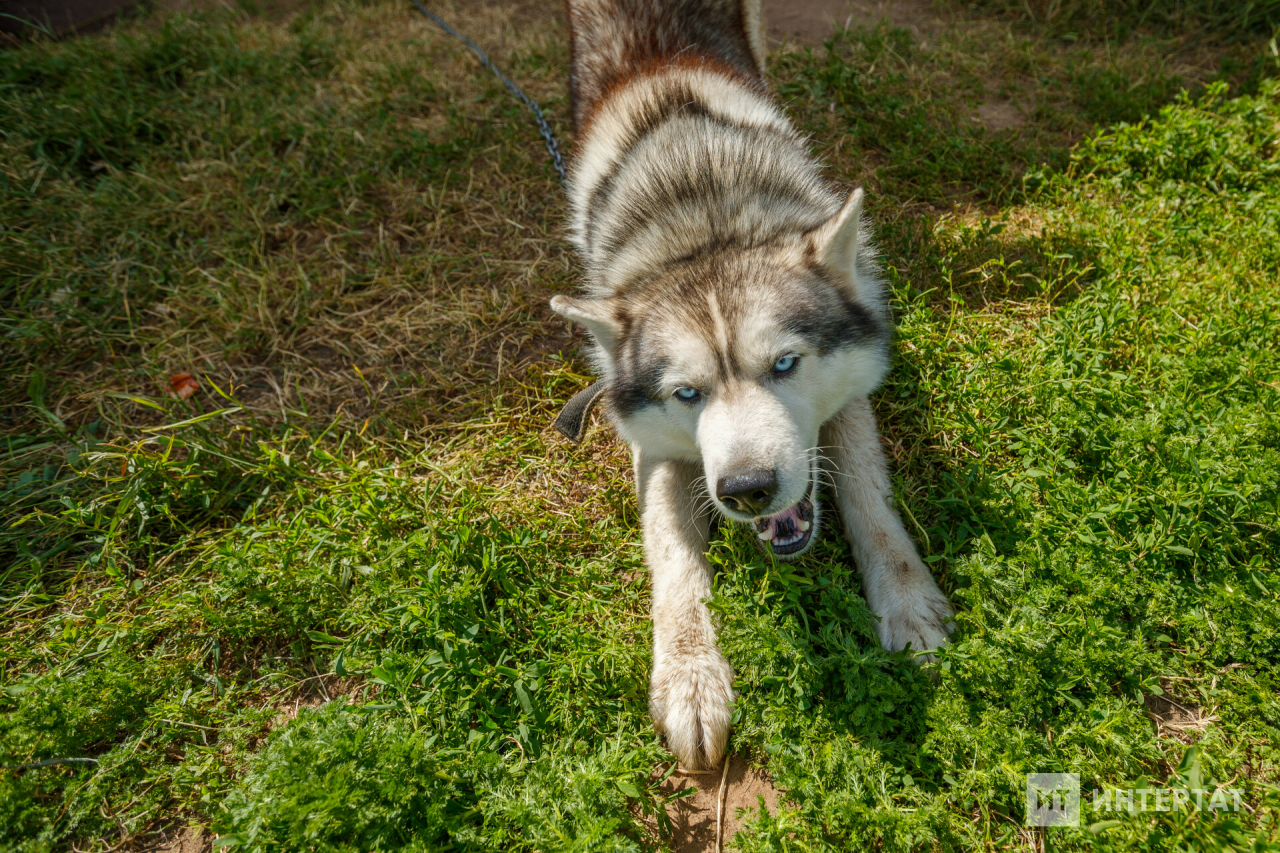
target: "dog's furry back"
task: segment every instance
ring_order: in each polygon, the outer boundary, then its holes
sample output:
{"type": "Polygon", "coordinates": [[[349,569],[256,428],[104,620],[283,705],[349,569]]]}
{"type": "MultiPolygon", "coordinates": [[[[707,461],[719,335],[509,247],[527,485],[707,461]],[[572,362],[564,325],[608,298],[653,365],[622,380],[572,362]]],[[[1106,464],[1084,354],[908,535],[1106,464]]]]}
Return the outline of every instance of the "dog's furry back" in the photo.
{"type": "Polygon", "coordinates": [[[613,88],[633,76],[674,62],[720,65],[724,71],[761,84],[765,58],[760,38],[759,0],[568,0],[567,5],[573,38],[570,88],[576,129],[581,131],[596,105],[613,88]]]}
{"type": "Polygon", "coordinates": [[[572,237],[587,267],[587,287],[592,296],[611,296],[643,282],[676,263],[720,249],[756,247],[817,228],[838,210],[841,198],[823,178],[804,141],[770,97],[763,81],[763,57],[759,31],[759,0],[567,0],[573,47],[572,91],[578,136],[570,188],[572,237]]]}

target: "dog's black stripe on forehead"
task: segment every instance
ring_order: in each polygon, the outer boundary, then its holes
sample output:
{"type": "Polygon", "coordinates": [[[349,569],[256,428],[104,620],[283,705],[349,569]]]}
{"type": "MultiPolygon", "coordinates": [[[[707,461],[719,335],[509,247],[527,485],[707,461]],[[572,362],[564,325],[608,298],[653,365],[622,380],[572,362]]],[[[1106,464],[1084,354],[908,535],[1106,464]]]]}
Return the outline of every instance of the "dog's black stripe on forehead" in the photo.
{"type": "Polygon", "coordinates": [[[714,259],[705,257],[689,263],[678,277],[667,281],[662,289],[662,302],[679,312],[674,315],[678,327],[689,336],[695,336],[710,348],[716,361],[717,378],[723,382],[737,370],[737,360],[734,353],[734,330],[731,316],[726,312],[723,298],[711,284],[722,275],[714,266],[714,259]],[[722,344],[720,330],[724,331],[725,340],[722,344]]]}
{"type": "Polygon", "coordinates": [[[723,300],[721,295],[726,295],[722,289],[706,288],[704,294],[708,322],[704,337],[711,345],[716,358],[718,379],[722,382],[739,373],[740,367],[736,354],[736,324],[732,315],[733,300],[723,300]]]}

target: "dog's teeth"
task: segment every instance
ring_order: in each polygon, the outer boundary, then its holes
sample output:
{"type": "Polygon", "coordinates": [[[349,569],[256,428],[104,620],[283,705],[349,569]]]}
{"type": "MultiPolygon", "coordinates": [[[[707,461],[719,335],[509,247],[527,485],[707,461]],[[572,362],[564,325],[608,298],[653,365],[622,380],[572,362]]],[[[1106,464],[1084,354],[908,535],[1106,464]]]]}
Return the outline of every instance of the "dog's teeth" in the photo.
{"type": "Polygon", "coordinates": [[[768,528],[758,533],[758,538],[765,541],[768,541],[772,539],[773,533],[771,529],[768,528]]]}
{"type": "Polygon", "coordinates": [[[799,527],[802,532],[806,532],[810,530],[811,525],[810,522],[801,520],[799,524],[799,527]]]}

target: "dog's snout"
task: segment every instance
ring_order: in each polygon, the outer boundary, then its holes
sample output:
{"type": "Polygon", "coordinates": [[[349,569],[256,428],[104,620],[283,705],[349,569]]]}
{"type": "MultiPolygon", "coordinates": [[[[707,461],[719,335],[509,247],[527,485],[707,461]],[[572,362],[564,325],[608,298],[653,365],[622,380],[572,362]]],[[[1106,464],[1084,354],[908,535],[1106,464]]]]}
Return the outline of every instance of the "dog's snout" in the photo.
{"type": "Polygon", "coordinates": [[[717,481],[716,495],[729,509],[748,514],[757,514],[770,504],[778,487],[775,470],[758,469],[736,472],[721,478],[717,481]]]}

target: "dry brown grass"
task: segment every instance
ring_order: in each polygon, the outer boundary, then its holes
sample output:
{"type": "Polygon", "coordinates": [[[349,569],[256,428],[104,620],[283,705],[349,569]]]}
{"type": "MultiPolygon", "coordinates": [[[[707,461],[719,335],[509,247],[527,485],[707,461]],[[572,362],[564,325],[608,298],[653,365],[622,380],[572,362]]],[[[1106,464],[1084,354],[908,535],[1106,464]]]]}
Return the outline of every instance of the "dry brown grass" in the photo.
{"type": "MultiPolygon", "coordinates": [[[[205,235],[207,250],[192,251],[181,281],[150,303],[130,297],[131,248],[123,237],[112,238],[117,257],[98,275],[102,287],[120,291],[124,326],[106,352],[65,353],[49,373],[49,408],[74,425],[115,406],[116,395],[160,396],[170,373],[192,372],[205,388],[218,383],[268,424],[305,416],[317,423],[339,418],[338,429],[359,429],[375,417],[384,432],[417,438],[477,417],[499,405],[545,409],[549,357],[574,351],[573,334],[544,307],[550,295],[571,285],[573,266],[560,232],[565,205],[541,168],[511,169],[511,155],[493,157],[501,148],[520,147],[519,158],[537,161],[543,154],[529,122],[510,127],[503,101],[493,102],[493,81],[474,58],[412,9],[333,7],[318,13],[340,42],[359,45],[314,92],[311,105],[349,118],[351,143],[366,143],[357,119],[381,104],[412,96],[405,87],[385,84],[386,68],[417,68],[442,99],[398,122],[441,143],[467,123],[491,127],[490,144],[433,182],[405,170],[337,192],[329,211],[312,218],[289,210],[287,201],[255,197],[245,175],[259,166],[247,157],[159,164],[145,174],[126,175],[166,196],[164,207],[147,215],[180,218],[188,231],[205,235]]],[[[447,9],[454,22],[486,46],[498,62],[511,69],[515,57],[535,53],[561,60],[563,39],[554,19],[485,3],[447,9]]],[[[562,102],[563,68],[535,64],[521,81],[543,103],[562,102]]],[[[278,49],[292,37],[288,23],[259,22],[240,31],[243,50],[278,49]]],[[[277,167],[307,171],[301,146],[281,142],[277,167]]],[[[7,378],[9,399],[25,397],[24,370],[7,378]]],[[[144,412],[115,411],[112,418],[129,422],[144,412]]]]}

